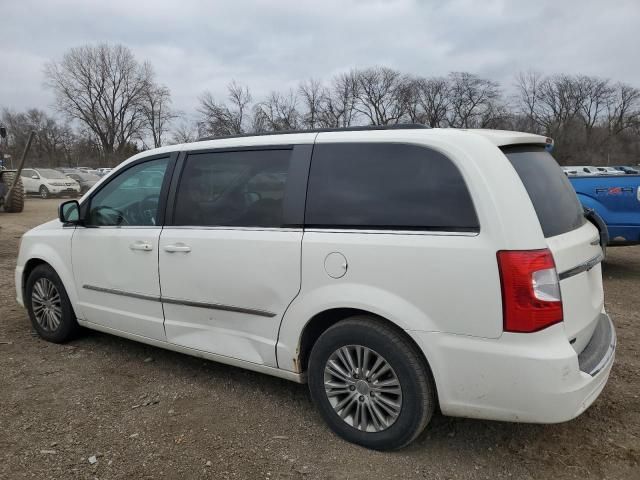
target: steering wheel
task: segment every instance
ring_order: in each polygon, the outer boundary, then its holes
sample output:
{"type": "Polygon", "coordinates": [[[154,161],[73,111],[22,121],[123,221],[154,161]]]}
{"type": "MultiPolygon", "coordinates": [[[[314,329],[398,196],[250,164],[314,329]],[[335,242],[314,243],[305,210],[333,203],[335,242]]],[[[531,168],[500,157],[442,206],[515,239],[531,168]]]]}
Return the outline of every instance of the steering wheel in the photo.
{"type": "Polygon", "coordinates": [[[155,215],[156,215],[159,202],[159,194],[153,194],[145,197],[137,204],[137,214],[140,218],[139,219],[140,223],[144,224],[148,224],[154,226],[156,225],[156,220],[155,215]]]}
{"type": "MultiPolygon", "coordinates": [[[[108,223],[105,223],[104,226],[112,226],[129,225],[129,223],[125,216],[123,212],[115,208],[108,206],[99,206],[92,209],[92,214],[93,214],[100,218],[101,217],[106,219],[108,223]],[[115,216],[116,221],[112,222],[110,218],[111,216],[115,216]],[[102,211],[108,211],[106,214],[102,211]],[[111,211],[111,214],[107,213],[111,211]]],[[[97,222],[100,224],[101,222],[97,222]]]]}

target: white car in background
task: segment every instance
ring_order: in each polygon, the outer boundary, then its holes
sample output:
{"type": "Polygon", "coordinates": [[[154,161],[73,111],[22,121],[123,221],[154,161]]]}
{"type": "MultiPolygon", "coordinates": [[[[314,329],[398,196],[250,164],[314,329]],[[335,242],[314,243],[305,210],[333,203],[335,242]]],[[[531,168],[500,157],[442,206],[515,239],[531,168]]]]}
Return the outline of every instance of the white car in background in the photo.
{"type": "Polygon", "coordinates": [[[78,182],[68,177],[63,173],[53,169],[41,168],[26,168],[21,171],[21,176],[26,194],[38,194],[41,198],[45,199],[51,196],[61,196],[65,195],[75,197],[80,195],[81,188],[78,182]]]}
{"type": "Polygon", "coordinates": [[[617,169],[613,167],[596,167],[601,173],[603,175],[625,175],[625,172],[617,169]]]}
{"type": "Polygon", "coordinates": [[[597,167],[591,166],[577,166],[579,167],[575,167],[580,175],[602,175],[602,172],[597,169],[597,167]]]}
{"type": "Polygon", "coordinates": [[[106,175],[114,169],[110,168],[99,168],[94,172],[96,172],[95,174],[101,177],[106,175]]]}

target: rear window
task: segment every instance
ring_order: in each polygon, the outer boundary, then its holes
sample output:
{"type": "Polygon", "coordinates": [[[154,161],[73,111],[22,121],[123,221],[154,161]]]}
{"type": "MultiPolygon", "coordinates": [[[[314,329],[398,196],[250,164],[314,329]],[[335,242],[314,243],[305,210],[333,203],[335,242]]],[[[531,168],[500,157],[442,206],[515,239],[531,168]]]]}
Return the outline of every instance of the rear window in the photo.
{"type": "Polygon", "coordinates": [[[314,227],[376,229],[463,231],[479,231],[479,224],[471,197],[460,171],[447,157],[433,150],[416,145],[383,143],[339,143],[335,144],[318,144],[314,148],[309,180],[305,224],[314,227]]]}
{"type": "Polygon", "coordinates": [[[526,189],[534,207],[545,237],[547,238],[566,233],[582,226],[586,221],[583,213],[583,209],[569,180],[555,160],[543,147],[503,147],[503,151],[517,172],[526,189]]]}

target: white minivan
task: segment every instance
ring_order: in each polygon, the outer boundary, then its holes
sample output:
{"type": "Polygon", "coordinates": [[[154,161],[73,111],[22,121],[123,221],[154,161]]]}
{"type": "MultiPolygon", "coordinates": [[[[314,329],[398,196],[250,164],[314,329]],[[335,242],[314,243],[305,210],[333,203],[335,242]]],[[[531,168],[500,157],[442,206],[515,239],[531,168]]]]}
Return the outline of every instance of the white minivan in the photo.
{"type": "Polygon", "coordinates": [[[445,415],[509,421],[550,423],[570,420],[588,408],[605,386],[614,358],[617,336],[604,307],[599,232],[587,219],[567,178],[546,148],[552,140],[525,133],[483,130],[372,127],[222,138],[160,148],[133,156],[78,200],[62,203],[58,218],[24,234],[15,273],[18,302],[26,306],[34,328],[46,341],[65,342],[82,326],[169,349],[309,384],[311,396],[329,427],[349,441],[375,449],[396,449],[411,443],[426,427],[437,405],[445,415]]]}

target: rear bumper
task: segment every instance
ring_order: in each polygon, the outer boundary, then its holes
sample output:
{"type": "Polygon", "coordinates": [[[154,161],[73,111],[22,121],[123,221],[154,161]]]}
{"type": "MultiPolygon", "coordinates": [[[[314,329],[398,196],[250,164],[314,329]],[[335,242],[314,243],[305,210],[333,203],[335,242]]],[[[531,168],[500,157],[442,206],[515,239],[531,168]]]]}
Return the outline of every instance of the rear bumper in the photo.
{"type": "Polygon", "coordinates": [[[606,314],[601,314],[593,334],[589,342],[584,349],[578,356],[579,367],[581,371],[594,377],[611,363],[615,354],[617,339],[614,327],[610,317],[606,314]]]}
{"type": "Polygon", "coordinates": [[[562,323],[533,334],[520,334],[504,333],[498,340],[428,332],[409,332],[423,349],[430,363],[436,383],[441,410],[446,415],[495,420],[536,423],[556,423],[571,420],[588,408],[604,388],[615,357],[615,330],[609,317],[603,313],[595,333],[584,352],[579,357],[569,343],[562,323]]]}

